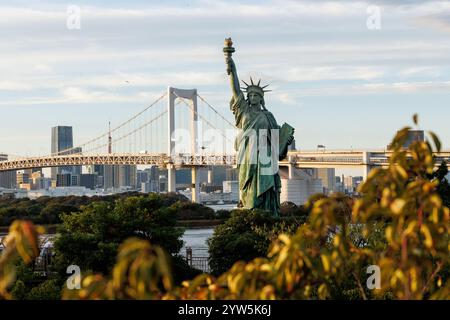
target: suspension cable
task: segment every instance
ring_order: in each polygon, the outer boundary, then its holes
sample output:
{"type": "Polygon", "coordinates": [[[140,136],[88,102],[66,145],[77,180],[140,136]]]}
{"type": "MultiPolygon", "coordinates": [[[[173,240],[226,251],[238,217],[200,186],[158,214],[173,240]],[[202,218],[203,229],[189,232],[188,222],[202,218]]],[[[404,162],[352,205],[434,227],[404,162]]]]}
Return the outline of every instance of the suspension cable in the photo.
{"type": "MultiPolygon", "coordinates": [[[[167,94],[167,92],[161,95],[161,96],[148,106],[124,122],[112,129],[112,130],[105,133],[78,146],[63,150],[59,152],[55,153],[51,153],[50,156],[61,155],[62,152],[67,153],[92,143],[103,138],[108,137],[109,133],[112,133],[122,128],[141,115],[146,111],[151,108],[164,98],[167,94]]],[[[82,148],[81,151],[73,154],[79,154],[83,152],[82,148]]],[[[94,150],[96,149],[95,147],[94,150]]]]}
{"type": "Polygon", "coordinates": [[[227,140],[232,143],[234,142],[228,138],[222,131],[217,128],[209,121],[195,110],[194,111],[193,107],[188,104],[185,100],[185,99],[179,96],[175,93],[175,95],[189,107],[194,113],[212,128],[216,130],[227,140]]]}
{"type": "Polygon", "coordinates": [[[227,123],[234,128],[236,126],[228,120],[221,114],[210,104],[201,96],[198,93],[197,96],[199,98],[211,109],[220,117],[227,123]]]}

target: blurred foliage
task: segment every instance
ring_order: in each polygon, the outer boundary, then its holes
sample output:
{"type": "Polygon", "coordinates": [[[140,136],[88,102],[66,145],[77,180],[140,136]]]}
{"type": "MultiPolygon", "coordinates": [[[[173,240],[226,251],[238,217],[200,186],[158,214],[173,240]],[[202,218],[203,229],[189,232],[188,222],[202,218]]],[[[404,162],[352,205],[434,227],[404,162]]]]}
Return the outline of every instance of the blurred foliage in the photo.
{"type": "Polygon", "coordinates": [[[449,172],[446,161],[445,163],[444,161],[434,173],[428,176],[431,179],[436,179],[436,181],[438,181],[437,191],[441,198],[445,206],[450,207],[450,185],[448,179],[446,178],[449,172]]]}
{"type": "Polygon", "coordinates": [[[38,235],[44,232],[43,228],[34,226],[30,221],[14,221],[9,229],[9,233],[3,241],[4,248],[1,253],[0,258],[0,298],[7,299],[13,298],[8,290],[15,281],[16,279],[16,269],[15,262],[17,257],[21,257],[26,264],[32,263],[39,254],[38,239],[38,235]]]}
{"type": "MultiPolygon", "coordinates": [[[[392,151],[388,168],[377,168],[371,171],[367,179],[359,188],[360,198],[353,200],[339,194],[328,197],[318,196],[311,199],[305,207],[310,211],[307,220],[293,235],[281,234],[272,243],[267,255],[247,262],[239,261],[219,276],[203,274],[178,286],[174,285],[169,261],[164,250],[159,246],[142,239],[129,239],[120,246],[116,262],[110,276],[95,274],[84,276],[81,290],[65,290],[64,299],[307,299],[327,299],[334,298],[357,299],[450,299],[449,262],[449,229],[450,211],[437,190],[442,181],[434,172],[435,160],[432,152],[440,150],[440,143],[435,134],[430,133],[431,141],[422,142],[416,141],[408,148],[404,149],[409,127],[398,132],[392,143],[392,151]],[[368,290],[366,284],[366,270],[369,265],[378,265],[381,270],[381,289],[368,290]]],[[[239,223],[252,224],[252,219],[266,219],[263,215],[256,217],[259,213],[242,212],[232,214],[233,226],[239,234],[239,223]]],[[[31,258],[27,250],[23,258],[31,258]]],[[[264,228],[252,228],[264,233],[264,228]]],[[[251,237],[256,237],[262,233],[255,232],[251,237]]],[[[8,246],[9,250],[17,246],[8,246]]],[[[11,238],[17,239],[17,234],[11,238]]]]}
{"type": "Polygon", "coordinates": [[[403,147],[407,139],[409,128],[405,128],[396,135],[392,144],[393,152],[388,169],[375,169],[371,171],[366,182],[359,188],[363,198],[357,200],[353,209],[353,219],[365,225],[364,234],[369,235],[373,230],[374,222],[384,218],[388,223],[384,233],[387,243],[386,250],[380,251],[376,250],[364,252],[364,255],[380,266],[383,274],[380,293],[384,293],[389,289],[397,299],[409,299],[440,298],[449,297],[449,283],[446,278],[443,284],[439,272],[448,267],[449,259],[449,208],[444,205],[437,189],[440,181],[434,177],[430,180],[429,175],[433,174],[435,164],[432,143],[435,151],[440,151],[440,142],[434,133],[430,133],[432,142],[414,142],[406,151],[403,147]]]}

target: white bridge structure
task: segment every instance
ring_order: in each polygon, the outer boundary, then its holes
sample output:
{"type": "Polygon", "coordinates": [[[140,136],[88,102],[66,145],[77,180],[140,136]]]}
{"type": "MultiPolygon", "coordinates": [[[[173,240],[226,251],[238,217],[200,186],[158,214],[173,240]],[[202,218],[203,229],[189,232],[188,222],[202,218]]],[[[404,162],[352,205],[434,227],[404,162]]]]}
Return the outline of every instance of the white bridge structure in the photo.
{"type": "MultiPolygon", "coordinates": [[[[192,199],[195,203],[199,198],[199,184],[197,172],[198,168],[219,165],[236,166],[236,161],[233,144],[236,131],[233,124],[231,112],[226,117],[221,114],[193,89],[188,90],[169,87],[167,91],[147,107],[124,122],[91,140],[59,153],[29,157],[8,155],[8,161],[0,161],[0,172],[4,171],[67,166],[98,165],[154,165],[168,169],[168,191],[175,191],[175,169],[180,168],[192,168],[192,199]]],[[[293,177],[295,168],[303,169],[312,168],[360,168],[364,179],[372,168],[388,166],[391,151],[381,150],[352,151],[346,150],[319,150],[313,151],[291,150],[285,159],[279,162],[280,167],[287,173],[289,179],[293,177]]],[[[445,161],[450,165],[450,151],[435,153],[436,167],[445,161]]]]}
{"type": "MultiPolygon", "coordinates": [[[[131,153],[115,154],[109,154],[87,155],[79,154],[59,156],[59,155],[54,156],[30,157],[0,162],[0,171],[16,170],[51,167],[85,165],[155,165],[161,167],[165,167],[172,166],[173,168],[202,167],[221,165],[236,166],[236,160],[235,155],[202,155],[180,154],[172,156],[163,153],[159,154],[139,153],[131,153]]],[[[387,151],[340,151],[336,150],[330,151],[306,151],[294,150],[288,152],[287,158],[279,162],[279,166],[292,166],[296,168],[336,168],[340,169],[349,168],[359,168],[363,170],[367,173],[373,168],[378,167],[388,167],[391,152],[387,151]]],[[[435,153],[436,166],[439,166],[441,162],[445,161],[450,163],[450,152],[435,153]]]]}

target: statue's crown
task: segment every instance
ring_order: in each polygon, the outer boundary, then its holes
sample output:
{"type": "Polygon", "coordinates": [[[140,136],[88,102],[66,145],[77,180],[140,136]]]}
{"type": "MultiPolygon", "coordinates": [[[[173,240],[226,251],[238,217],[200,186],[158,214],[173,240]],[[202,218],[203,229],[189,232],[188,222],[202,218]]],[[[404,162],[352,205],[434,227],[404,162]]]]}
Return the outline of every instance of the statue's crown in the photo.
{"type": "Polygon", "coordinates": [[[263,98],[265,92],[268,92],[272,90],[266,90],[264,89],[270,85],[260,86],[261,80],[261,78],[256,85],[255,83],[254,83],[252,78],[250,76],[250,80],[251,84],[250,85],[246,83],[246,82],[242,80],[242,82],[247,86],[245,87],[241,87],[242,90],[248,94],[248,93],[253,92],[260,94],[263,98]]]}

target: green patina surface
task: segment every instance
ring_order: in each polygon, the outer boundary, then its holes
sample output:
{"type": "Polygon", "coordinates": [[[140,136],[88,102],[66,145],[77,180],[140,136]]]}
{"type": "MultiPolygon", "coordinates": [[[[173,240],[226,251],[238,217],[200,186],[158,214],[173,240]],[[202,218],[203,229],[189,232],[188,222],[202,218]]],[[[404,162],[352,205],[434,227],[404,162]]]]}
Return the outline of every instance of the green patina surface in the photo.
{"type": "Polygon", "coordinates": [[[266,109],[264,98],[265,88],[268,86],[260,87],[260,81],[255,84],[251,78],[250,84],[245,83],[246,98],[241,89],[235,64],[231,56],[234,51],[231,40],[226,38],[224,52],[226,57],[227,71],[230,76],[233,95],[230,102],[230,107],[235,117],[235,125],[240,131],[236,139],[235,144],[239,174],[240,195],[243,207],[247,209],[262,209],[270,211],[274,215],[278,215],[280,210],[280,203],[281,181],[278,170],[278,161],[286,157],[288,146],[292,143],[294,130],[291,126],[284,124],[281,128],[278,124],[272,113],[266,109]]]}

